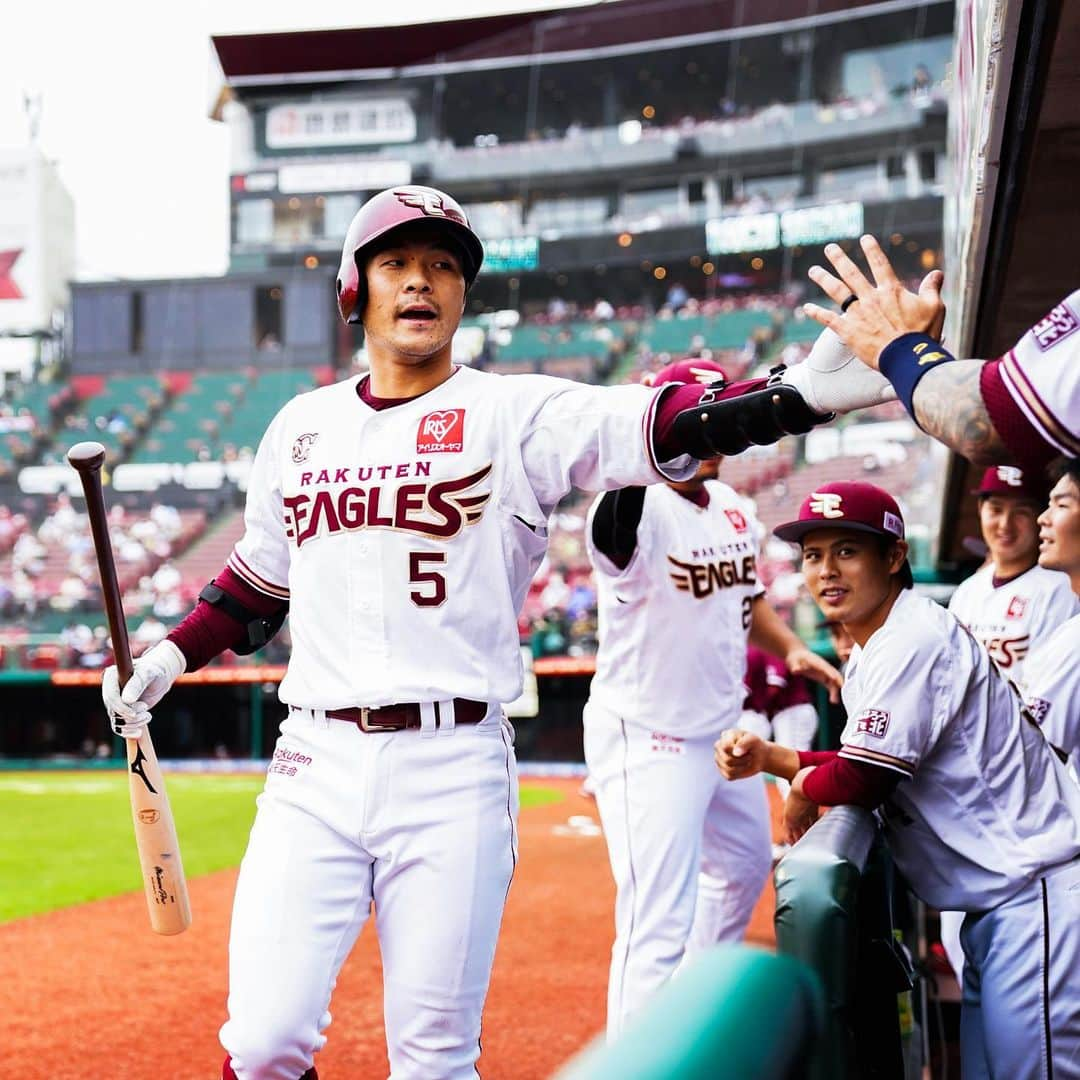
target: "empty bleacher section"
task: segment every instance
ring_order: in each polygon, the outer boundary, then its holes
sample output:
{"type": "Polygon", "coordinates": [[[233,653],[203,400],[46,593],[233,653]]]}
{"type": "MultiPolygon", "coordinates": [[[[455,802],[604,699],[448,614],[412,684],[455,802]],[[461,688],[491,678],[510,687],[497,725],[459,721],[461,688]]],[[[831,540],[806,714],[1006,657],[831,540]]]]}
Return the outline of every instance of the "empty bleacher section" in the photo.
{"type": "Polygon", "coordinates": [[[231,412],[234,402],[243,394],[244,380],[241,372],[207,372],[189,376],[179,375],[173,377],[173,395],[172,399],[131,455],[129,460],[134,464],[161,462],[187,462],[209,456],[210,447],[217,443],[223,421],[231,412]]]}

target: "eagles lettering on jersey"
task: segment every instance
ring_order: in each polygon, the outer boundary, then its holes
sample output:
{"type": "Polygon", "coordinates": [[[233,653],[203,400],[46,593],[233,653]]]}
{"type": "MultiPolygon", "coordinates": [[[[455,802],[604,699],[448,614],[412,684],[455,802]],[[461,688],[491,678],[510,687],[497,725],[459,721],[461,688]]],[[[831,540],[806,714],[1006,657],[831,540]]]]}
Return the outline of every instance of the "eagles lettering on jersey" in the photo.
{"type": "Polygon", "coordinates": [[[670,577],[679,591],[689,591],[696,600],[710,596],[714,591],[738,585],[751,585],[757,583],[755,555],[748,555],[739,560],[723,560],[701,563],[682,562],[668,554],[667,560],[675,569],[670,572],[670,577]]]}
{"type": "MultiPolygon", "coordinates": [[[[395,487],[378,484],[366,487],[346,486],[339,490],[316,486],[321,482],[335,485],[348,482],[349,468],[336,469],[332,481],[329,470],[321,470],[315,482],[317,491],[284,497],[286,534],[299,548],[307,541],[322,536],[374,528],[392,529],[447,540],[459,534],[464,526],[478,524],[491,495],[490,490],[465,494],[489,477],[493,464],[489,463],[464,477],[429,483],[424,482],[404,483],[395,487]]],[[[385,475],[392,470],[395,476],[409,475],[409,465],[379,467],[385,475]]],[[[428,475],[423,463],[411,463],[419,475],[428,475]]],[[[357,475],[372,475],[372,467],[357,469],[357,475]]],[[[310,482],[313,473],[303,473],[300,483],[310,482]]]]}

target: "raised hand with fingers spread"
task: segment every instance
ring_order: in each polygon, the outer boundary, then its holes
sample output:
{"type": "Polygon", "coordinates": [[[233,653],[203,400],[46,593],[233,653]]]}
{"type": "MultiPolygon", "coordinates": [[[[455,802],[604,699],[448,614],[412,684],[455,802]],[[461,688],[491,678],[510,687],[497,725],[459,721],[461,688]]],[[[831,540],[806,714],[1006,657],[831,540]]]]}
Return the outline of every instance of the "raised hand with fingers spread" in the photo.
{"type": "Polygon", "coordinates": [[[945,306],[939,293],[944,279],[941,270],[933,270],[924,277],[917,292],[907,289],[898,279],[892,266],[877,240],[868,234],[860,240],[873,280],[869,280],[838,244],[829,244],[824,252],[835,271],[835,275],[820,266],[811,267],[809,277],[835,302],[845,308],[841,314],[811,302],[803,306],[806,313],[822,325],[830,329],[867,365],[876,370],[882,350],[905,333],[922,333],[939,341],[944,326],[945,306]]]}

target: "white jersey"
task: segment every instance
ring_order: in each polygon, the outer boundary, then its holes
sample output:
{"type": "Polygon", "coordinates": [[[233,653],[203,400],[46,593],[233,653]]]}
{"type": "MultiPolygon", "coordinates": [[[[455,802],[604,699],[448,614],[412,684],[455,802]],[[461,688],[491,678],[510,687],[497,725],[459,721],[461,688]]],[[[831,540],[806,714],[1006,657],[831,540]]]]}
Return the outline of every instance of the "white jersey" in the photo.
{"type": "Polygon", "coordinates": [[[1022,687],[1025,658],[1030,650],[1079,610],[1080,606],[1066,574],[1035,565],[1023,573],[995,587],[993,565],[988,563],[960,584],[950,600],[949,609],[986,648],[991,657],[1007,677],[1022,687]]]}
{"type": "Polygon", "coordinates": [[[709,503],[703,509],[664,484],[646,490],[634,555],[623,571],[596,549],[592,541],[593,505],[586,528],[587,551],[597,573],[599,647],[590,699],[633,723],[657,727],[685,738],[714,735],[737,722],[745,692],[743,685],[752,602],[765,591],[757,578],[758,527],[744,500],[725,484],[707,480],[709,503]]]}
{"type": "Polygon", "coordinates": [[[863,648],[853,649],[842,694],[849,718],[841,737],[841,756],[895,770],[904,777],[882,809],[890,850],[915,893],[938,909],[984,911],[1013,896],[1044,869],[1066,862],[1080,853],[1080,789],[1035,724],[1025,717],[1015,691],[992,664],[986,652],[951,614],[929,599],[905,590],[863,648]]]}
{"type": "MultiPolygon", "coordinates": [[[[414,400],[376,411],[358,397],[359,376],[295,397],[277,414],[262,440],[249,477],[244,534],[230,558],[229,566],[256,589],[289,601],[292,654],[279,694],[284,703],[318,709],[439,701],[456,697],[489,702],[510,702],[521,693],[522,673],[516,617],[547,544],[547,518],[572,485],[589,490],[655,483],[666,478],[655,462],[651,445],[653,413],[660,391],[639,386],[596,387],[540,375],[502,376],[459,367],[444,383],[414,400]]],[[[665,471],[677,479],[693,474],[697,462],[681,457],[665,471]]]]}
{"type": "Polygon", "coordinates": [[[1003,383],[1013,401],[1044,440],[1060,452],[1073,456],[1080,455],[1080,290],[1076,290],[1031,328],[1010,352],[1002,358],[999,369],[1003,383]]]}
{"type": "Polygon", "coordinates": [[[1024,696],[1030,712],[1041,726],[1047,739],[1070,755],[1074,764],[1080,769],[1080,613],[1062,625],[1032,652],[1027,663],[1024,696]]]}

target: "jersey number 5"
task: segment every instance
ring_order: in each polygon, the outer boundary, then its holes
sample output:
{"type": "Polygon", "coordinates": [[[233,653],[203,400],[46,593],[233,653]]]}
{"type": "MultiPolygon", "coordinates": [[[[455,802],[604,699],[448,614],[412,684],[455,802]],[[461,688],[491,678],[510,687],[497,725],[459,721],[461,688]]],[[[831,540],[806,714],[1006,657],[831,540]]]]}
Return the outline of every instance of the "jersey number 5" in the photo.
{"type": "Polygon", "coordinates": [[[433,607],[442,605],[447,597],[445,576],[431,566],[445,567],[446,553],[419,552],[413,551],[409,554],[409,584],[425,587],[410,590],[410,599],[417,607],[433,607]]]}

